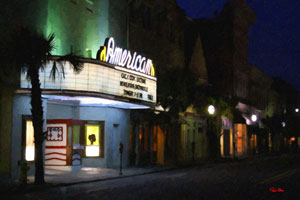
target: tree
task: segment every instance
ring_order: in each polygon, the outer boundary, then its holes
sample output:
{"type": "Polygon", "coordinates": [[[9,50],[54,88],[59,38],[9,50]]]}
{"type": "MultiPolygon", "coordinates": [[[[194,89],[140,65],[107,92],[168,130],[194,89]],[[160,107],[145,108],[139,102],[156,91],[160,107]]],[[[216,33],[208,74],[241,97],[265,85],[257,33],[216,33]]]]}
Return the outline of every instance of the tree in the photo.
{"type": "Polygon", "coordinates": [[[220,137],[222,121],[221,117],[224,116],[228,117],[229,119],[233,119],[233,109],[235,104],[234,101],[230,100],[219,95],[214,88],[208,85],[197,86],[197,88],[195,91],[193,104],[199,114],[207,117],[207,129],[206,134],[207,132],[208,151],[209,157],[213,159],[218,159],[220,156],[220,137]],[[209,105],[213,105],[216,110],[213,115],[209,115],[207,109],[209,105]]]}
{"type": "Polygon", "coordinates": [[[27,73],[27,77],[30,81],[32,86],[31,91],[31,106],[32,120],[34,129],[35,149],[35,184],[41,184],[45,183],[44,178],[43,146],[45,135],[43,131],[43,109],[41,95],[42,91],[40,85],[39,72],[44,69],[49,62],[53,61],[50,77],[51,76],[54,80],[60,66],[63,76],[64,74],[64,62],[69,61],[74,71],[79,73],[84,65],[80,62],[79,57],[75,56],[72,52],[69,54],[55,59],[51,56],[51,52],[54,48],[54,34],[50,34],[47,38],[42,34],[23,27],[12,34],[11,41],[12,46],[11,47],[8,54],[14,56],[9,56],[9,60],[11,64],[24,73],[27,73]]]}
{"type": "Polygon", "coordinates": [[[157,74],[158,74],[158,102],[165,108],[170,108],[169,114],[170,112],[174,117],[178,117],[178,112],[184,112],[188,106],[192,103],[194,95],[195,88],[196,78],[192,72],[188,69],[179,67],[175,66],[177,67],[172,67],[164,69],[159,70],[157,74]]]}

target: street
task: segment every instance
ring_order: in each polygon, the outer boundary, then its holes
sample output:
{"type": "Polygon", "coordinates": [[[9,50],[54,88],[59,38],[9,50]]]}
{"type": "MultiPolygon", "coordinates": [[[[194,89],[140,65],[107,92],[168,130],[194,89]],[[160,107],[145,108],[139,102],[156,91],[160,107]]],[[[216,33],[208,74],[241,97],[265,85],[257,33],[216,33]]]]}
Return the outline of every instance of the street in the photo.
{"type": "Polygon", "coordinates": [[[39,191],[31,192],[20,194],[10,194],[6,199],[102,199],[198,199],[300,199],[300,154],[291,154],[293,155],[269,156],[257,156],[239,161],[230,161],[221,163],[200,165],[196,166],[130,177],[103,181],[99,181],[82,184],[76,184],[69,186],[57,187],[53,187],[39,191]]]}

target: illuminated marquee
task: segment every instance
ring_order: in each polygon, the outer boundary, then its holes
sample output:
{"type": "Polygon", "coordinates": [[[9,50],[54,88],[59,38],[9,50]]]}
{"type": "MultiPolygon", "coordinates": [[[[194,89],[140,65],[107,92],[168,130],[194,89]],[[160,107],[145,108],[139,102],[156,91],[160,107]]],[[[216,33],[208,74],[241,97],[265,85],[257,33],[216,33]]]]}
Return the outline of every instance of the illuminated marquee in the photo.
{"type": "MultiPolygon", "coordinates": [[[[53,63],[49,62],[39,73],[39,76],[42,89],[59,90],[95,92],[110,95],[129,98],[156,104],[156,77],[154,77],[117,66],[113,67],[106,66],[94,63],[84,63],[82,71],[79,73],[74,73],[70,66],[69,62],[65,62],[64,74],[58,73],[55,81],[49,78],[50,76],[53,63]]],[[[31,88],[31,84],[26,78],[26,73],[21,73],[21,88],[31,88]]]]}
{"type": "Polygon", "coordinates": [[[147,59],[147,58],[140,55],[135,52],[134,51],[133,56],[130,51],[126,49],[118,48],[120,47],[115,47],[115,43],[113,38],[112,37],[105,39],[105,43],[104,45],[97,54],[97,58],[104,62],[107,62],[111,64],[120,66],[140,73],[152,76],[153,78],[155,75],[155,70],[151,59],[147,59]]]}

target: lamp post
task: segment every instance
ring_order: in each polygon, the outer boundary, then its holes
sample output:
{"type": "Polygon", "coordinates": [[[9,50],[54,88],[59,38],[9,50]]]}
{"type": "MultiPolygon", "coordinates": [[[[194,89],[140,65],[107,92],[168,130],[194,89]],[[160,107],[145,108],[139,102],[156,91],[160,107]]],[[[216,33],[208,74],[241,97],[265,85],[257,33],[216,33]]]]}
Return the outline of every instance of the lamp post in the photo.
{"type": "Polygon", "coordinates": [[[209,105],[207,110],[209,114],[208,123],[208,128],[211,132],[212,127],[212,123],[211,118],[215,113],[215,107],[213,105],[209,105]]]}
{"type": "Polygon", "coordinates": [[[207,129],[209,145],[209,155],[215,157],[216,149],[214,148],[218,148],[216,144],[217,140],[216,142],[217,137],[215,132],[214,134],[213,124],[212,122],[213,116],[215,113],[215,107],[213,105],[209,105],[207,109],[209,116],[208,114],[207,129]]]}

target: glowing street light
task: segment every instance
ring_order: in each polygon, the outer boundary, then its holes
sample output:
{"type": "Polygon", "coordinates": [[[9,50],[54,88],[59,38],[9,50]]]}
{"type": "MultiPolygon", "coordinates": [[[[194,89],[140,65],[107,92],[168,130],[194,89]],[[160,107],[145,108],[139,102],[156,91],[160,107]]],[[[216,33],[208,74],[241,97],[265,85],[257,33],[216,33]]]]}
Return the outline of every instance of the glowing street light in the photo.
{"type": "Polygon", "coordinates": [[[213,105],[209,105],[208,108],[208,112],[211,116],[212,115],[215,113],[215,107],[213,105]]]}
{"type": "Polygon", "coordinates": [[[296,108],[295,111],[297,114],[299,112],[299,108],[296,108]]]}
{"type": "Polygon", "coordinates": [[[285,124],[287,123],[283,122],[281,123],[282,127],[285,127],[287,125],[285,124]]]}
{"type": "Polygon", "coordinates": [[[257,120],[257,116],[253,114],[251,117],[251,120],[254,122],[258,121],[257,120]]]}

